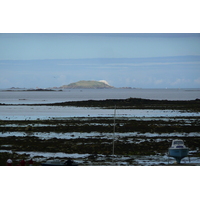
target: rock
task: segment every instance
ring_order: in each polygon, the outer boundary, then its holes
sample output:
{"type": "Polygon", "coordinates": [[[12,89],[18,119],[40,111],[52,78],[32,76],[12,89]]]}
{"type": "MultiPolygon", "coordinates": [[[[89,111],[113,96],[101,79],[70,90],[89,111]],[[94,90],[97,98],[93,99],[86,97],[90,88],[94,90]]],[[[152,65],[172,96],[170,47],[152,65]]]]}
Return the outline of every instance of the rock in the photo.
{"type": "Polygon", "coordinates": [[[25,131],[31,131],[32,130],[32,126],[28,125],[25,129],[25,131]]]}

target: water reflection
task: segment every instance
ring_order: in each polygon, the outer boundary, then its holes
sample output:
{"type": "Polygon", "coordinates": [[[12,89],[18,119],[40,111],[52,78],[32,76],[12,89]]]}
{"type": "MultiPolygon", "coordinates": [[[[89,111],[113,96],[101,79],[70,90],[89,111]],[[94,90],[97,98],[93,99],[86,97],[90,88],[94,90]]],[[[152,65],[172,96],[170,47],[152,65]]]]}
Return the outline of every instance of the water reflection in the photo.
{"type": "MultiPolygon", "coordinates": [[[[90,108],[67,107],[53,106],[0,106],[0,120],[29,120],[58,119],[62,119],[66,117],[112,117],[113,115],[113,111],[112,109],[90,108]]],[[[173,110],[169,110],[139,109],[118,109],[116,115],[118,117],[141,117],[145,118],[152,117],[183,117],[196,116],[200,116],[200,113],[194,112],[190,112],[173,110]]]]}

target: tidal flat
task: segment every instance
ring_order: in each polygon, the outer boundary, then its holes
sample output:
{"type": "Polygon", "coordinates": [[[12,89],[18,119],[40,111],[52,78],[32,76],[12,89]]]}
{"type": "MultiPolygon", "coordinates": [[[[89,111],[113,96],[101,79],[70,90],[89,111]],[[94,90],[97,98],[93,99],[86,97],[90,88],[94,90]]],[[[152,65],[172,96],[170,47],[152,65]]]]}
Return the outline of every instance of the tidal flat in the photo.
{"type": "Polygon", "coordinates": [[[13,159],[14,165],[17,165],[22,158],[34,160],[34,165],[38,165],[48,160],[58,160],[63,161],[69,158],[73,159],[80,165],[128,165],[132,166],[155,165],[166,165],[174,163],[175,159],[167,157],[167,151],[173,139],[178,138],[183,139],[190,150],[189,158],[183,158],[182,163],[192,165],[200,163],[200,154],[199,150],[200,142],[200,115],[199,111],[200,105],[200,100],[175,102],[173,101],[160,101],[131,99],[122,100],[87,101],[42,105],[1,105],[0,108],[5,115],[1,114],[0,127],[0,144],[1,148],[0,152],[1,156],[0,161],[0,165],[6,165],[6,161],[9,157],[13,159]],[[114,125],[114,105],[117,105],[117,112],[114,125]],[[113,140],[114,142],[114,156],[113,153],[113,140]],[[80,110],[82,110],[82,115],[80,116],[80,110]],[[9,115],[6,110],[10,110],[9,115]],[[75,113],[71,112],[75,109],[75,113]],[[20,112],[19,110],[27,112],[20,112]]]}

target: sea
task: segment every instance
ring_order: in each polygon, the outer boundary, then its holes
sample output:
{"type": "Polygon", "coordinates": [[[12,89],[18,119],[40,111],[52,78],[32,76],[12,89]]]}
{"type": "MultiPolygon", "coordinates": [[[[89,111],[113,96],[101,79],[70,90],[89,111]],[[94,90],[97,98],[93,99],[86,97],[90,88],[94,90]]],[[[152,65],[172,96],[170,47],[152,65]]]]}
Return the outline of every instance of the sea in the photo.
{"type": "MultiPolygon", "coordinates": [[[[200,98],[200,89],[70,89],[60,91],[24,91],[16,90],[10,91],[4,90],[0,90],[0,104],[13,104],[8,106],[6,105],[0,105],[0,120],[25,120],[48,119],[56,118],[57,119],[62,118],[60,119],[71,117],[113,117],[113,109],[90,108],[72,107],[48,106],[26,106],[22,104],[41,104],[62,102],[71,101],[94,100],[116,99],[137,98],[151,99],[162,100],[194,100],[200,98]]],[[[167,110],[141,110],[121,109],[117,111],[117,116],[120,117],[174,117],[181,116],[179,117],[190,116],[200,116],[200,113],[186,112],[167,110]]],[[[114,104],[113,107],[114,110],[114,104]]]]}
{"type": "MultiPolygon", "coordinates": [[[[200,99],[200,89],[70,89],[72,90],[67,89],[62,91],[24,91],[16,90],[12,91],[4,90],[0,90],[0,104],[10,104],[8,105],[0,105],[0,120],[28,120],[51,119],[59,119],[66,120],[72,117],[114,117],[114,104],[113,109],[91,108],[87,108],[63,106],[52,106],[54,105],[46,106],[42,105],[38,106],[31,105],[27,106],[27,104],[41,104],[71,101],[94,100],[116,99],[139,98],[161,100],[191,100],[200,99]]],[[[200,117],[200,112],[192,112],[173,110],[140,109],[139,109],[116,109],[116,117],[131,118],[142,120],[154,118],[154,120],[162,117],[162,120],[168,120],[174,117],[180,117],[180,118],[193,116],[196,117],[200,117]]],[[[34,136],[44,139],[58,138],[61,139],[69,139],[79,137],[85,138],[92,137],[113,138],[112,134],[108,133],[103,134],[98,132],[90,133],[52,133],[40,133],[31,133],[34,136]]],[[[160,163],[168,164],[169,162],[173,163],[175,159],[168,157],[166,153],[165,155],[139,156],[132,157],[137,163],[137,165],[156,165],[160,163]]],[[[39,156],[42,155],[44,160],[53,157],[58,157],[62,158],[67,156],[77,160],[81,164],[88,155],[76,154],[66,154],[62,152],[53,153],[49,152],[23,152],[15,152],[21,154],[25,153],[30,155],[31,158],[36,159],[35,156],[39,156]]],[[[0,133],[0,137],[19,136],[24,137],[30,133],[21,132],[4,132],[0,133]]],[[[128,157],[121,155],[121,157],[116,157],[115,163],[119,165],[128,165],[128,157]]],[[[122,135],[116,132],[116,136],[119,140],[128,134],[130,137],[139,134],[135,132],[122,135]]],[[[196,157],[190,157],[190,163],[200,163],[200,160],[196,157]]],[[[143,133],[147,136],[158,136],[151,133],[143,133]]],[[[196,132],[194,133],[190,133],[190,137],[199,135],[196,132]]],[[[182,162],[184,163],[188,163],[188,158],[184,158],[182,162]]],[[[187,133],[173,133],[177,136],[180,134],[184,135],[187,133]]],[[[9,152],[9,150],[0,150],[0,152],[9,152]]],[[[113,165],[109,161],[106,165],[113,165]]],[[[14,124],[10,126],[16,126],[14,124]]],[[[91,163],[92,166],[95,163],[91,163]]]]}
{"type": "Polygon", "coordinates": [[[61,91],[57,90],[58,91],[26,91],[14,90],[10,91],[6,90],[0,90],[0,103],[11,104],[19,104],[48,103],[52,103],[70,101],[94,100],[116,99],[137,98],[151,99],[162,100],[194,100],[200,97],[200,88],[196,89],[66,89],[61,91]]]}

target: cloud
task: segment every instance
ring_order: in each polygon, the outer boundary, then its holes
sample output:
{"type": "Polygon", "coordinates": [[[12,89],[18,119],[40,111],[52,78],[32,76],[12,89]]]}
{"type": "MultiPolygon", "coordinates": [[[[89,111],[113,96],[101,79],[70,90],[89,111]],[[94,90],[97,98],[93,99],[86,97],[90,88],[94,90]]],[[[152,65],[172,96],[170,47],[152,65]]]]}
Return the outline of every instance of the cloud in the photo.
{"type": "Polygon", "coordinates": [[[5,88],[7,86],[11,87],[11,84],[9,80],[2,78],[0,78],[0,88],[5,88]]]}
{"type": "Polygon", "coordinates": [[[193,81],[197,84],[200,84],[200,78],[196,79],[193,81]]]}
{"type": "MultiPolygon", "coordinates": [[[[97,68],[100,69],[128,69],[128,67],[120,66],[98,66],[100,67],[95,67],[96,70],[97,68]]],[[[91,67],[86,67],[89,68],[93,68],[91,67]]]]}
{"type": "Polygon", "coordinates": [[[59,86],[82,80],[105,80],[115,87],[123,87],[127,86],[144,88],[174,87],[186,88],[187,87],[199,87],[200,81],[200,57],[189,56],[185,57],[179,57],[155,58],[144,58],[133,59],[129,58],[111,59],[81,59],[75,60],[71,59],[59,60],[53,60],[9,61],[1,61],[0,64],[0,88],[7,88],[7,85],[19,87],[44,87],[59,86]]]}
{"type": "Polygon", "coordinates": [[[105,64],[108,65],[112,65],[116,66],[118,65],[122,66],[120,65],[125,66],[148,66],[163,65],[178,65],[176,64],[181,65],[187,65],[192,64],[190,65],[195,64],[200,64],[200,62],[162,62],[164,63],[160,62],[156,62],[152,63],[119,63],[105,64]]]}
{"type": "Polygon", "coordinates": [[[163,80],[161,79],[159,80],[155,80],[155,84],[158,85],[163,83],[163,80]]]}
{"type": "Polygon", "coordinates": [[[71,66],[91,66],[89,65],[95,66],[100,64],[77,64],[79,63],[75,64],[65,63],[67,64],[56,64],[58,65],[69,66],[73,65],[71,66]]]}
{"type": "Polygon", "coordinates": [[[175,81],[170,84],[174,86],[177,85],[182,85],[187,84],[191,81],[188,79],[181,79],[179,78],[175,80],[175,81]]]}

